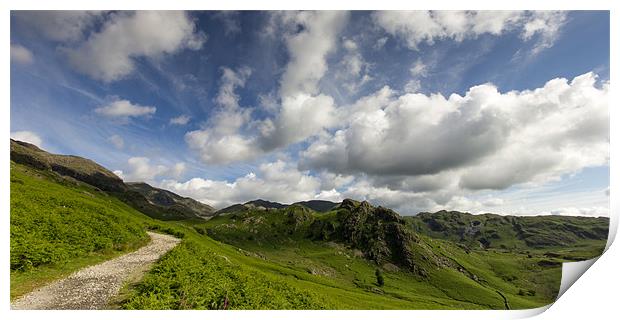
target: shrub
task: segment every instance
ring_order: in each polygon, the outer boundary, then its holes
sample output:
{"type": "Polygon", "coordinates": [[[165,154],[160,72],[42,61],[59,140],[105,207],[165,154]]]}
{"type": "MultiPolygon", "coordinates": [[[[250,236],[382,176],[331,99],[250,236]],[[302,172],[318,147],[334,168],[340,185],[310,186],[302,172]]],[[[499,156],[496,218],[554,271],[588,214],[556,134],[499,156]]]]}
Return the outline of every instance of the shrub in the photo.
{"type": "Polygon", "coordinates": [[[381,287],[382,286],[384,285],[384,278],[382,273],[380,269],[376,269],[375,274],[377,281],[377,285],[381,287]]]}

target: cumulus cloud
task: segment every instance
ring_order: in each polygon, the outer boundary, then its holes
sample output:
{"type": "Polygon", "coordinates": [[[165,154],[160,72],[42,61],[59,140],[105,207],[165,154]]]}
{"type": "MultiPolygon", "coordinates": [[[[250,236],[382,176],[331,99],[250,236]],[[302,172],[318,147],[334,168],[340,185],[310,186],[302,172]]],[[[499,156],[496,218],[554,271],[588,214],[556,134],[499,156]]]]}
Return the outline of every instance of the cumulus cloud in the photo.
{"type": "Polygon", "coordinates": [[[33,144],[41,148],[42,146],[42,140],[39,135],[34,132],[30,131],[16,131],[10,133],[10,138],[16,140],[21,141],[33,144]]]}
{"type": "Polygon", "coordinates": [[[290,57],[281,80],[279,104],[274,105],[270,110],[276,115],[259,121],[250,121],[252,108],[239,108],[239,98],[235,90],[244,86],[250,71],[246,68],[241,68],[235,71],[224,67],[220,88],[216,100],[221,109],[209,119],[209,123],[205,128],[187,133],[186,140],[189,146],[200,153],[203,161],[218,164],[234,162],[252,159],[279,148],[302,141],[321,132],[335,123],[335,105],[332,97],[318,93],[318,83],[327,71],[326,57],[335,47],[338,34],[343,28],[348,17],[347,12],[331,11],[319,12],[276,12],[271,15],[270,34],[275,36],[277,28],[282,32],[290,57]]]}
{"type": "Polygon", "coordinates": [[[159,164],[151,164],[151,160],[146,157],[132,157],[128,159],[125,170],[115,170],[114,173],[122,179],[126,181],[141,181],[153,183],[156,178],[169,177],[178,178],[185,172],[186,166],[184,163],[180,162],[170,166],[159,164]]]}
{"type": "Polygon", "coordinates": [[[238,88],[243,88],[247,79],[251,74],[251,70],[245,66],[235,70],[222,67],[222,75],[218,92],[215,101],[219,108],[213,113],[205,127],[199,130],[191,131],[185,135],[185,139],[190,148],[198,152],[204,162],[218,164],[251,159],[261,153],[255,142],[254,137],[247,137],[241,134],[239,130],[249,125],[252,109],[240,107],[239,98],[235,91],[238,88]]]}
{"type": "Polygon", "coordinates": [[[75,45],[63,48],[73,66],[79,71],[93,78],[107,82],[118,80],[130,74],[134,69],[135,59],[142,57],[156,58],[166,54],[172,54],[184,49],[198,50],[206,40],[205,34],[196,31],[195,23],[185,12],[175,11],[139,11],[135,12],[121,12],[109,14],[100,31],[90,34],[88,39],[75,45]]]}
{"type": "Polygon", "coordinates": [[[99,20],[103,18],[103,13],[95,11],[79,11],[75,10],[65,11],[61,10],[41,11],[25,11],[14,11],[12,14],[20,24],[30,27],[34,32],[51,40],[62,42],[70,42],[82,40],[85,36],[85,30],[93,25],[99,20]]]}
{"type": "Polygon", "coordinates": [[[304,94],[297,94],[297,95],[283,98],[281,108],[275,119],[268,119],[261,123],[260,128],[260,144],[263,150],[268,151],[293,143],[299,142],[309,137],[319,133],[324,129],[333,126],[336,122],[336,108],[333,99],[329,96],[323,94],[315,96],[304,94]]]}
{"type": "Polygon", "coordinates": [[[566,18],[566,12],[548,11],[536,11],[532,12],[522,11],[379,11],[373,14],[374,22],[390,34],[403,40],[410,49],[418,50],[420,44],[433,44],[436,40],[451,39],[459,42],[469,38],[475,38],[484,34],[499,35],[505,32],[520,30],[522,39],[528,40],[536,36],[539,37],[532,50],[536,53],[553,45],[566,18]]]}
{"type": "Polygon", "coordinates": [[[120,136],[115,134],[115,135],[110,136],[107,140],[116,148],[119,149],[123,149],[124,145],[124,139],[120,136]]]}
{"type": "Polygon", "coordinates": [[[608,164],[609,157],[608,83],[597,87],[595,74],[588,73],[572,79],[553,79],[539,89],[501,93],[491,83],[473,87],[463,96],[453,94],[447,98],[440,95],[406,94],[399,96],[386,87],[345,109],[348,121],[343,121],[340,127],[331,134],[322,135],[301,152],[300,168],[322,170],[343,174],[363,174],[373,177],[393,177],[399,183],[411,182],[412,177],[434,176],[434,181],[445,181],[447,185],[438,188],[451,186],[469,190],[490,189],[504,189],[514,185],[529,183],[541,183],[559,179],[562,175],[577,172],[583,168],[608,164]],[[438,175],[445,178],[436,179],[438,175]]]}
{"type": "MultiPolygon", "coordinates": [[[[284,38],[290,57],[280,83],[280,104],[274,119],[268,118],[257,125],[259,132],[259,145],[263,152],[269,151],[302,141],[321,132],[335,123],[335,114],[336,108],[333,98],[327,95],[319,93],[319,82],[328,70],[327,55],[335,49],[339,35],[348,20],[348,13],[341,11],[304,11],[279,13],[273,14],[279,21],[285,34],[284,38]]],[[[351,42],[344,44],[353,50],[356,45],[351,42]]]]}
{"type": "Polygon", "coordinates": [[[25,65],[32,64],[34,60],[34,57],[30,50],[18,44],[11,44],[10,49],[10,53],[11,61],[20,64],[25,65]]]}
{"type": "Polygon", "coordinates": [[[131,117],[144,117],[152,115],[156,112],[156,108],[151,106],[143,106],[136,104],[134,104],[127,100],[121,99],[117,99],[104,106],[95,109],[96,113],[109,118],[115,118],[123,120],[127,120],[131,117]]]}
{"type": "Polygon", "coordinates": [[[348,18],[348,13],[343,11],[305,11],[284,13],[282,19],[287,26],[285,40],[290,56],[288,64],[281,80],[281,96],[293,96],[300,93],[309,94],[316,94],[318,90],[318,83],[328,69],[326,57],[335,47],[338,34],[344,27],[348,18]],[[301,31],[297,32],[301,26],[301,31]]]}
{"type": "Polygon", "coordinates": [[[260,198],[287,203],[311,199],[317,194],[320,188],[320,181],[306,172],[299,171],[293,166],[283,161],[279,161],[262,164],[256,173],[251,172],[232,181],[215,180],[196,178],[181,182],[172,179],[164,180],[160,183],[160,187],[168,189],[178,194],[191,197],[205,203],[221,208],[236,203],[241,203],[260,198]]]}
{"type": "Polygon", "coordinates": [[[172,125],[177,125],[181,126],[185,125],[190,122],[191,117],[187,115],[181,115],[170,119],[169,123],[172,125]]]}

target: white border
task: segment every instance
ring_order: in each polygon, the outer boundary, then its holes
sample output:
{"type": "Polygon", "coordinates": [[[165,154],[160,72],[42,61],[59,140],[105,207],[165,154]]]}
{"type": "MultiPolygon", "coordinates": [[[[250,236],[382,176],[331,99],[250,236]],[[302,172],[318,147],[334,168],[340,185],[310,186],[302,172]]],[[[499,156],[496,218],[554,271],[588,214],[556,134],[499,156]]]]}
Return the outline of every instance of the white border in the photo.
{"type": "MultiPolygon", "coordinates": [[[[618,32],[618,1],[604,0],[572,1],[546,1],[526,0],[505,2],[501,1],[492,2],[480,0],[458,1],[435,0],[430,3],[422,2],[389,0],[373,1],[366,0],[350,1],[316,0],[300,4],[294,1],[277,0],[247,1],[235,0],[211,2],[197,0],[171,1],[156,0],[146,1],[112,0],[88,3],[68,0],[42,1],[23,0],[10,3],[3,1],[0,5],[2,12],[0,19],[3,27],[1,34],[5,49],[2,54],[2,84],[0,88],[4,102],[1,107],[0,125],[7,138],[10,131],[10,86],[10,54],[8,48],[10,41],[10,10],[75,9],[171,9],[206,10],[236,9],[257,10],[292,9],[355,9],[360,10],[385,9],[520,9],[611,10],[611,57],[619,56],[617,36],[618,32]]],[[[202,319],[206,317],[222,319],[255,318],[286,319],[337,319],[350,318],[375,320],[380,317],[399,319],[423,318],[428,319],[502,319],[532,316],[543,312],[548,307],[524,311],[300,311],[134,311],[9,311],[9,187],[9,140],[0,138],[0,150],[2,162],[0,169],[0,179],[3,183],[1,198],[2,208],[0,221],[2,230],[0,252],[2,258],[0,283],[3,287],[0,293],[2,319],[24,318],[29,319],[82,319],[87,317],[93,320],[114,317],[156,320],[177,317],[188,319],[202,319]]],[[[615,237],[618,223],[619,199],[613,191],[610,202],[612,220],[608,250],[577,283],[560,298],[541,318],[552,319],[566,317],[599,315],[606,318],[615,313],[617,301],[619,281],[617,275],[620,268],[620,252],[618,245],[609,247],[615,237]]],[[[611,178],[610,188],[615,191],[620,185],[617,178],[619,161],[618,130],[613,120],[619,117],[617,106],[612,103],[619,100],[612,81],[610,94],[611,130],[611,178]]],[[[618,68],[613,59],[610,63],[610,74],[618,74],[618,68]]]]}

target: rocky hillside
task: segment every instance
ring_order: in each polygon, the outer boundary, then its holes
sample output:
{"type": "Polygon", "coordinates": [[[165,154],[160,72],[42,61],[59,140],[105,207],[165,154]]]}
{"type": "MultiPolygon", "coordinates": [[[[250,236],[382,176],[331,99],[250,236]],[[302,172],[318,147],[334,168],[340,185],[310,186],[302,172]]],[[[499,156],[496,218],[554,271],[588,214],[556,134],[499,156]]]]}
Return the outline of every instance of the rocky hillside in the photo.
{"type": "Polygon", "coordinates": [[[197,205],[194,200],[179,196],[171,192],[157,189],[161,192],[146,193],[156,198],[156,194],[164,194],[171,199],[179,199],[179,202],[173,205],[165,205],[158,201],[153,201],[137,190],[142,188],[128,186],[116,175],[104,167],[91,160],[76,156],[51,154],[31,144],[11,139],[10,144],[10,156],[12,161],[40,170],[48,171],[71,183],[85,183],[117,198],[141,212],[156,219],[167,220],[201,219],[210,214],[206,205],[197,205]]]}
{"type": "Polygon", "coordinates": [[[72,178],[94,186],[104,191],[121,192],[128,190],[122,180],[112,172],[92,161],[78,156],[52,154],[42,150],[36,146],[32,144],[11,139],[10,148],[10,157],[14,162],[22,164],[42,170],[49,170],[57,173],[63,176],[72,178]]]}
{"type": "Polygon", "coordinates": [[[605,240],[608,236],[609,218],[604,218],[557,216],[505,216],[493,214],[474,215],[456,211],[444,211],[432,213],[424,212],[414,217],[406,218],[416,232],[422,233],[433,237],[456,241],[470,247],[513,249],[556,247],[570,246],[576,243],[589,240],[605,240]]]}
{"type": "Polygon", "coordinates": [[[125,184],[132,190],[141,194],[152,204],[160,207],[183,212],[190,212],[199,217],[207,219],[213,216],[215,212],[214,208],[206,204],[200,202],[188,197],[183,197],[167,190],[156,188],[144,182],[129,182],[125,184]]]}

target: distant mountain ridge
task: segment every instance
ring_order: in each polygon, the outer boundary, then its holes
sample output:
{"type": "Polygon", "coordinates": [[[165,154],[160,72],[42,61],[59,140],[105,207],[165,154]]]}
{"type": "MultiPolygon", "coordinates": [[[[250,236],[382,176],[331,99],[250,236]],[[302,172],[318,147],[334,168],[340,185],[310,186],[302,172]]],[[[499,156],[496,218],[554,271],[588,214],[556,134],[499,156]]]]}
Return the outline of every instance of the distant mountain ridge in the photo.
{"type": "Polygon", "coordinates": [[[10,139],[10,157],[12,161],[41,170],[51,171],[66,179],[81,183],[85,183],[101,190],[117,198],[143,213],[151,217],[162,220],[174,220],[203,219],[211,216],[214,210],[209,206],[188,198],[182,197],[166,190],[154,188],[146,184],[138,184],[128,185],[111,171],[91,160],[77,156],[52,154],[43,150],[32,144],[10,139]]]}
{"type": "Polygon", "coordinates": [[[214,215],[223,215],[232,213],[258,209],[260,210],[281,209],[297,205],[300,205],[318,212],[327,212],[339,205],[339,203],[323,200],[313,200],[297,202],[289,205],[260,199],[249,201],[242,204],[235,204],[216,211],[214,215]]]}
{"type": "Polygon", "coordinates": [[[200,202],[188,197],[183,197],[164,189],[157,188],[143,182],[127,182],[126,185],[132,190],[138,192],[144,196],[153,204],[162,207],[171,208],[175,208],[178,210],[193,212],[195,215],[206,219],[211,217],[215,211],[214,208],[209,205],[200,202]]]}

